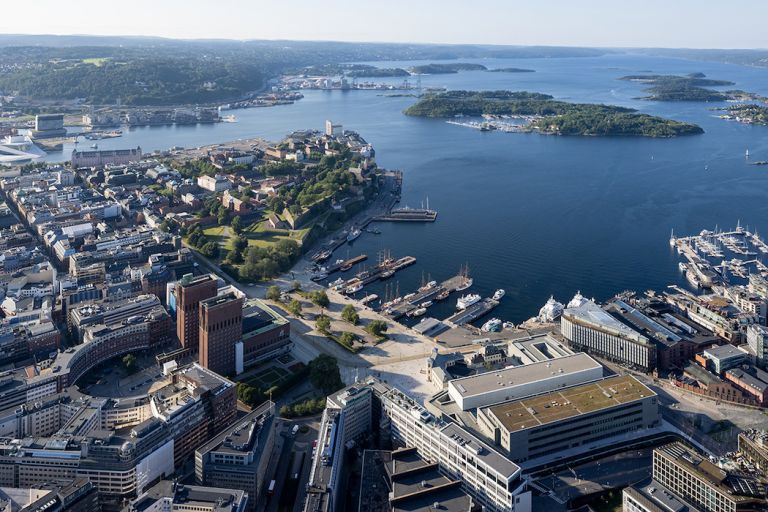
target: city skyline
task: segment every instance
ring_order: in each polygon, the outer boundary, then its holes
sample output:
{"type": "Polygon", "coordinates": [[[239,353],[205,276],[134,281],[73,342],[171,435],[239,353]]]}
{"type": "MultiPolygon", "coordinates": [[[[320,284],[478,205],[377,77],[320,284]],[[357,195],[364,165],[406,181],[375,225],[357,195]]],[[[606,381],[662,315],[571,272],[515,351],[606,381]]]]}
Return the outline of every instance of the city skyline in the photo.
{"type": "Polygon", "coordinates": [[[222,2],[168,0],[160,4],[137,0],[131,8],[113,17],[95,0],[79,1],[77,9],[49,0],[39,0],[33,5],[15,3],[5,7],[5,15],[0,21],[0,34],[102,35],[107,36],[152,36],[181,39],[287,40],[456,44],[533,45],[612,47],[736,48],[768,48],[760,23],[768,13],[768,6],[749,0],[737,0],[729,4],[729,13],[751,13],[739,18],[739,24],[722,26],[723,11],[721,2],[688,0],[672,3],[657,0],[614,3],[607,0],[590,0],[577,5],[559,0],[531,2],[487,0],[478,7],[453,0],[438,2],[431,0],[414,5],[400,0],[391,1],[387,8],[341,0],[320,5],[300,2],[287,11],[281,2],[269,0],[252,3],[241,0],[226,0],[222,2]],[[30,15],[36,23],[20,27],[17,20],[30,15]],[[292,23],[274,22],[286,16],[291,17],[292,23]]]}

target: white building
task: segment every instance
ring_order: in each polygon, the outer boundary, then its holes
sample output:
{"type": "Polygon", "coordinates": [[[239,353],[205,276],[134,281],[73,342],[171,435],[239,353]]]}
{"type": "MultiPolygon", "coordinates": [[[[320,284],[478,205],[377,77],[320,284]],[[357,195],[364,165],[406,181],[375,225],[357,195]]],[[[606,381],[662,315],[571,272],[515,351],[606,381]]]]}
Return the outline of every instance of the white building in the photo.
{"type": "Polygon", "coordinates": [[[232,184],[223,176],[219,175],[213,176],[201,176],[197,178],[197,185],[202,188],[214,192],[222,192],[232,188],[232,184]]]}
{"type": "Polygon", "coordinates": [[[581,384],[601,379],[603,375],[603,366],[586,354],[578,353],[572,355],[522,366],[514,366],[453,380],[448,383],[448,394],[463,411],[556,390],[560,388],[581,384]]]}
{"type": "Polygon", "coordinates": [[[8,136],[0,142],[0,165],[20,165],[34,161],[45,155],[45,152],[38,148],[28,136],[8,136]]]}
{"type": "Polygon", "coordinates": [[[747,327],[747,342],[752,352],[755,356],[757,364],[762,367],[765,367],[768,362],[768,328],[757,324],[753,324],[747,327]]]}
{"type": "Polygon", "coordinates": [[[339,136],[343,134],[343,128],[341,124],[335,124],[330,120],[325,120],[325,135],[331,137],[335,136],[339,136]]]}

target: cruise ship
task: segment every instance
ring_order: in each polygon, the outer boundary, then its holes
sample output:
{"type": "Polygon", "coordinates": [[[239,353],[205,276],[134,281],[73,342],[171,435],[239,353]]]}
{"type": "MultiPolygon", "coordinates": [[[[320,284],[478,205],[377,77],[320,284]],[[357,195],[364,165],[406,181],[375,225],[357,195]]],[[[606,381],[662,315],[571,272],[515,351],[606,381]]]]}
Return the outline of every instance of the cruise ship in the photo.
{"type": "Polygon", "coordinates": [[[459,298],[457,301],[457,309],[463,310],[476,303],[481,300],[481,296],[477,294],[469,294],[459,298]]]}
{"type": "Polygon", "coordinates": [[[46,155],[46,153],[37,146],[34,143],[29,136],[10,135],[0,141],[0,165],[18,165],[32,162],[46,155]]]}

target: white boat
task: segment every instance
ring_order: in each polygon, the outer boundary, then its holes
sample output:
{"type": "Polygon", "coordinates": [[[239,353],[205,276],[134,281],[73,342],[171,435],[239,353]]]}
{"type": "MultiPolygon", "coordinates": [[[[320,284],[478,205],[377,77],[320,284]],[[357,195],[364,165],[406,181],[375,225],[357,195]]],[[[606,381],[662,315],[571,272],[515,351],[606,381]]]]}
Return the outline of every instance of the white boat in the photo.
{"type": "Polygon", "coordinates": [[[417,317],[422,316],[426,313],[427,309],[423,307],[410,311],[407,315],[411,317],[417,317]]]}
{"type": "Polygon", "coordinates": [[[363,304],[367,304],[374,301],[379,298],[377,294],[369,294],[359,301],[363,304]]]}
{"type": "Polygon", "coordinates": [[[337,265],[341,265],[346,260],[342,259],[337,259],[335,263],[337,265]]]}
{"type": "Polygon", "coordinates": [[[422,303],[421,302],[420,307],[424,308],[428,308],[428,307],[432,306],[433,302],[431,301],[426,301],[422,303]]]}
{"type": "Polygon", "coordinates": [[[404,301],[408,301],[409,300],[415,296],[416,296],[416,293],[410,293],[406,295],[403,298],[404,301]]]}
{"type": "Polygon", "coordinates": [[[345,291],[345,293],[349,294],[353,294],[358,292],[358,291],[362,290],[363,286],[362,284],[356,284],[354,285],[348,286],[345,291]]]}
{"type": "Polygon", "coordinates": [[[500,319],[496,318],[492,318],[483,324],[481,330],[485,332],[500,332],[503,326],[503,322],[500,319]]]}
{"type": "Polygon", "coordinates": [[[353,228],[351,232],[347,235],[347,242],[351,242],[358,238],[361,235],[362,231],[356,228],[353,228]]]}
{"type": "Polygon", "coordinates": [[[466,278],[463,284],[456,288],[456,291],[461,291],[465,290],[469,288],[473,285],[473,279],[468,277],[469,278],[466,278]]]}
{"type": "Polygon", "coordinates": [[[346,281],[342,278],[340,278],[336,280],[330,283],[329,283],[328,287],[331,288],[335,288],[344,284],[345,282],[346,281]]]}
{"type": "Polygon", "coordinates": [[[679,270],[682,272],[686,272],[687,268],[687,267],[686,263],[682,262],[680,262],[679,265],[679,270]]]}
{"type": "Polygon", "coordinates": [[[541,322],[553,322],[560,317],[565,306],[557,301],[551,296],[545,304],[539,311],[538,320],[541,322]]]}
{"type": "Polygon", "coordinates": [[[505,293],[505,290],[503,289],[497,289],[492,298],[497,301],[504,297],[505,293]]]}
{"type": "Polygon", "coordinates": [[[430,282],[423,286],[419,288],[419,291],[425,291],[429,290],[433,288],[437,285],[437,282],[435,281],[430,281],[430,282]]]}
{"type": "Polygon", "coordinates": [[[457,301],[457,309],[463,310],[476,303],[481,300],[481,296],[477,294],[469,294],[459,298],[457,301]]]}
{"type": "Polygon", "coordinates": [[[327,278],[329,276],[325,273],[320,272],[322,273],[318,273],[311,275],[310,280],[317,282],[317,281],[321,281],[327,278]]]}
{"type": "Polygon", "coordinates": [[[503,328],[506,329],[511,330],[515,329],[515,327],[514,323],[510,322],[504,322],[503,324],[503,328]]]}

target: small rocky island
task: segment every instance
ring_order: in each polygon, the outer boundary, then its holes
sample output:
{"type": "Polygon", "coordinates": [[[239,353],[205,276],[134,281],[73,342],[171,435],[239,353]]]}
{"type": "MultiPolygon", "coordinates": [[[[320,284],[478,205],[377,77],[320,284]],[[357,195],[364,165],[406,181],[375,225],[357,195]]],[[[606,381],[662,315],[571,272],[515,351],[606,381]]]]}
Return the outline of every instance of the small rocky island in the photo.
{"type": "Polygon", "coordinates": [[[652,86],[642,90],[650,95],[638,99],[658,101],[680,101],[703,102],[734,101],[749,101],[761,98],[758,95],[740,90],[730,90],[720,91],[711,88],[735,85],[731,81],[706,78],[703,73],[694,73],[687,75],[666,75],[650,74],[630,75],[619,78],[619,80],[638,82],[652,86]]]}
{"type": "Polygon", "coordinates": [[[511,73],[531,73],[536,71],[532,69],[510,67],[506,67],[508,68],[503,68],[489,69],[488,72],[511,73]]]}

